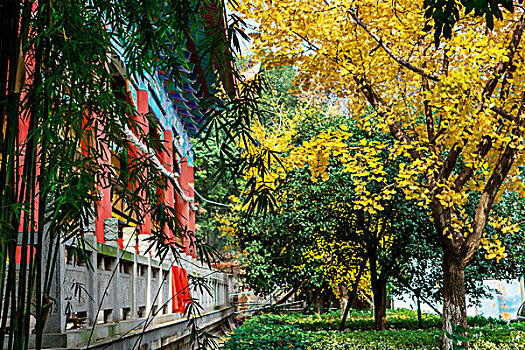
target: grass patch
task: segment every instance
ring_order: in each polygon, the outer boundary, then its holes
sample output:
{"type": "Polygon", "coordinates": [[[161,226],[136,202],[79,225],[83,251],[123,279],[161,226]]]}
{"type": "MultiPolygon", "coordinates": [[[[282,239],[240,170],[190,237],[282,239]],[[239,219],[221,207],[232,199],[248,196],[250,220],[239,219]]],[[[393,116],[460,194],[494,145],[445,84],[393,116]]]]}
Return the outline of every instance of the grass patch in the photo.
{"type": "MultiPolygon", "coordinates": [[[[334,350],[338,349],[357,350],[383,350],[404,349],[408,350],[425,349],[439,349],[441,341],[440,318],[431,314],[423,314],[423,329],[417,329],[417,314],[410,310],[389,310],[387,317],[388,331],[373,331],[373,314],[368,311],[352,311],[347,322],[347,329],[343,332],[338,331],[340,315],[338,311],[321,315],[281,314],[264,314],[253,317],[235,331],[223,346],[223,350],[334,350]]],[[[478,316],[469,319],[469,325],[470,349],[490,350],[495,349],[511,350],[525,348],[525,323],[508,325],[501,321],[478,316]]]]}

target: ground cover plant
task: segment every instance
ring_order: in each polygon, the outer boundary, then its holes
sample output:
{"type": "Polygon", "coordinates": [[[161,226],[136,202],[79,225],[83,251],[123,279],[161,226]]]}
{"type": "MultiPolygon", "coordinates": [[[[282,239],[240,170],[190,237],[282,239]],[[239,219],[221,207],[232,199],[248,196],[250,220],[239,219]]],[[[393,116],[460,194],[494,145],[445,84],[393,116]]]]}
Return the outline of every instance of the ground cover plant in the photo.
{"type": "MultiPolygon", "coordinates": [[[[417,313],[413,310],[389,310],[387,314],[387,331],[374,331],[374,316],[372,311],[351,311],[348,317],[346,331],[338,331],[339,321],[341,316],[339,311],[318,315],[288,314],[263,314],[252,317],[243,325],[236,329],[222,347],[223,350],[261,350],[270,349],[274,350],[295,349],[301,350],[342,349],[358,349],[362,350],[375,349],[439,349],[441,344],[440,317],[432,314],[423,314],[424,329],[417,329],[417,313]]],[[[525,324],[521,323],[509,325],[502,321],[477,316],[468,318],[470,330],[470,349],[522,349],[525,345],[525,324]]]]}

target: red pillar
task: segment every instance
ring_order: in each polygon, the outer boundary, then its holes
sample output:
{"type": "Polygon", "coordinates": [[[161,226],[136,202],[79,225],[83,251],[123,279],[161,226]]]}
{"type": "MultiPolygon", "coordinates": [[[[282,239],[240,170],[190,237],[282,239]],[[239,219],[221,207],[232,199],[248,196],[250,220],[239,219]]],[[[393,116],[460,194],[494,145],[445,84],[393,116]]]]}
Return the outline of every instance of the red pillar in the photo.
{"type": "MultiPolygon", "coordinates": [[[[18,190],[15,194],[19,196],[22,189],[22,178],[24,170],[26,151],[27,153],[27,144],[26,146],[29,124],[29,112],[25,116],[21,116],[19,120],[18,139],[18,167],[16,173],[18,190]]],[[[22,210],[20,214],[20,219],[18,231],[19,232],[23,231],[25,216],[26,216],[25,211],[22,210]]],[[[24,202],[26,198],[22,198],[22,202],[24,202]]],[[[35,219],[39,216],[35,213],[35,219]]],[[[19,198],[16,198],[17,203],[19,198]]]]}
{"type": "MultiPolygon", "coordinates": [[[[18,140],[18,156],[18,168],[16,169],[16,173],[18,184],[18,190],[16,194],[18,197],[21,193],[22,178],[24,170],[26,153],[27,151],[26,146],[28,131],[28,126],[29,120],[22,117],[19,118],[18,140]]],[[[22,249],[26,250],[26,263],[29,265],[32,259],[30,255],[34,256],[36,249],[34,246],[32,253],[28,245],[25,249],[21,246],[16,246],[15,263],[20,265],[22,260],[22,249]]],[[[24,229],[25,221],[28,217],[26,212],[23,209],[20,213],[20,218],[18,232],[22,232],[24,229]]],[[[38,195],[35,201],[34,214],[34,220],[28,223],[36,227],[38,218],[38,195]]],[[[35,160],[36,162],[36,175],[39,176],[39,162],[35,160]]],[[[38,193],[38,182],[35,182],[35,194],[38,193]]],[[[25,202],[25,198],[22,198],[22,202],[25,202]]],[[[17,202],[18,198],[16,198],[17,202]]]]}
{"type": "MultiPolygon", "coordinates": [[[[185,201],[177,194],[176,197],[176,209],[183,231],[189,230],[189,217],[190,212],[189,207],[189,203],[185,201]]],[[[178,180],[180,186],[185,195],[189,195],[189,193],[185,191],[188,187],[187,174],[188,173],[187,158],[182,156],[180,167],[180,176],[178,180]]],[[[182,239],[182,243],[184,247],[184,252],[188,255],[190,255],[190,241],[188,238],[187,233],[184,233],[182,239]]]]}
{"type": "MultiPolygon", "coordinates": [[[[100,143],[101,154],[101,158],[99,158],[99,166],[107,171],[104,172],[103,178],[99,179],[96,187],[101,195],[101,200],[97,202],[96,233],[97,241],[101,243],[105,243],[104,232],[104,219],[112,217],[112,208],[111,187],[109,181],[109,174],[108,170],[111,165],[111,151],[107,143],[100,143]]],[[[104,127],[102,122],[98,122],[95,132],[95,143],[97,139],[104,139],[104,127]]]]}
{"type": "MultiPolygon", "coordinates": [[[[164,131],[164,146],[166,150],[165,152],[161,152],[160,157],[163,164],[167,171],[173,172],[174,157],[173,150],[173,136],[171,131],[164,131]]],[[[164,192],[162,197],[164,205],[173,208],[175,204],[174,195],[174,189],[171,180],[167,179],[167,188],[164,192]]],[[[166,223],[164,227],[169,242],[173,243],[175,238],[173,232],[166,223]]]]}
{"type": "MultiPolygon", "coordinates": [[[[190,244],[190,253],[193,258],[196,258],[195,239],[195,211],[190,209],[189,212],[189,229],[190,235],[189,239],[191,243],[190,244]]],[[[188,166],[187,170],[189,195],[192,198],[194,198],[194,188],[193,190],[194,182],[194,170],[193,166],[188,166]]]]}
{"type": "MultiPolygon", "coordinates": [[[[137,104],[136,106],[137,114],[133,115],[133,120],[136,122],[137,128],[135,135],[140,139],[141,134],[148,134],[149,130],[149,124],[148,119],[144,116],[149,112],[148,97],[148,91],[137,90],[137,104]]],[[[147,203],[142,209],[141,218],[144,220],[140,226],[140,233],[151,235],[151,216],[147,203]]],[[[135,159],[140,157],[141,153],[134,145],[130,145],[131,153],[129,157],[130,166],[138,166],[134,162],[135,159]]],[[[144,200],[146,196],[145,193],[138,193],[144,200]]],[[[144,168],[144,177],[147,177],[147,170],[144,168]]]]}
{"type": "MultiPolygon", "coordinates": [[[[27,138],[29,130],[30,114],[27,110],[23,115],[21,112],[18,122],[18,152],[14,154],[18,159],[18,167],[15,172],[16,180],[18,188],[16,195],[19,196],[21,191],[22,179],[27,151],[27,138]]],[[[29,223],[35,228],[37,227],[38,219],[39,197],[38,193],[39,191],[38,181],[35,181],[35,187],[34,192],[36,196],[33,210],[33,222],[29,223]]],[[[25,65],[27,70],[34,71],[35,65],[34,57],[26,56],[26,61],[25,65]]],[[[36,159],[32,160],[35,162],[35,172],[37,178],[40,174],[40,161],[38,157],[40,145],[37,145],[36,159]]],[[[24,225],[24,221],[27,215],[23,209],[20,214],[19,232],[23,230],[24,225]]],[[[22,89],[20,96],[20,101],[25,101],[27,94],[27,89],[22,89]]],[[[32,85],[33,81],[30,76],[26,82],[27,86],[32,85]]],[[[32,12],[36,9],[36,3],[34,3],[32,12]]],[[[9,126],[8,124],[6,132],[9,132],[9,126]]],[[[25,198],[22,198],[22,202],[25,202],[25,198]]],[[[19,197],[15,199],[18,201],[19,197]]]]}

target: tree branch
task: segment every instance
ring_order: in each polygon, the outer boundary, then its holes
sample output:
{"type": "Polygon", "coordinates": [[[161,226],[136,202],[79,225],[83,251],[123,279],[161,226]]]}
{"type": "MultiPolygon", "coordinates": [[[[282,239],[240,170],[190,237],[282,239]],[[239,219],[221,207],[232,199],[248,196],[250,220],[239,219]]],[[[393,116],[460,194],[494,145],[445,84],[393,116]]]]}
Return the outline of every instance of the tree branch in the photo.
{"type": "Polygon", "coordinates": [[[513,58],[521,40],[525,23],[525,15],[522,15],[516,27],[513,32],[511,40],[508,46],[506,55],[508,59],[500,61],[496,68],[492,78],[488,81],[484,89],[480,100],[476,108],[482,111],[484,102],[486,98],[491,96],[494,90],[498,83],[501,76],[505,73],[512,62],[513,58]]]}
{"type": "MultiPolygon", "coordinates": [[[[454,189],[456,192],[460,190],[473,174],[474,169],[471,167],[465,167],[457,177],[454,183],[454,189]]],[[[482,158],[484,158],[492,147],[492,139],[488,136],[484,136],[478,145],[476,153],[482,158]]]]}
{"type": "Polygon", "coordinates": [[[516,121],[517,119],[517,117],[510,113],[506,111],[499,107],[498,107],[495,106],[490,109],[506,119],[512,122],[516,121]]]}
{"type": "MultiPolygon", "coordinates": [[[[424,99],[423,102],[426,121],[427,131],[427,136],[429,140],[429,144],[433,145],[436,138],[435,134],[434,125],[434,120],[432,108],[428,99],[424,99]]],[[[418,39],[418,50],[420,55],[424,57],[426,50],[423,44],[423,38],[421,35],[418,39]]],[[[422,77],[422,86],[424,91],[429,91],[430,89],[429,83],[427,78],[422,77]]],[[[422,68],[424,69],[427,67],[427,63],[423,61],[422,68]]]]}
{"type": "MultiPolygon", "coordinates": [[[[473,222],[473,232],[466,237],[465,246],[466,253],[463,262],[464,266],[470,262],[479,246],[482,235],[485,228],[492,205],[498,191],[511,168],[514,161],[516,148],[511,146],[511,141],[507,145],[497,165],[489,179],[479,202],[473,222]]],[[[516,129],[522,129],[521,125],[516,129]]]]}
{"type": "Polygon", "coordinates": [[[429,144],[434,144],[437,139],[438,138],[443,134],[445,130],[444,128],[440,128],[436,134],[435,134],[433,138],[429,140],[429,144]]]}
{"type": "Polygon", "coordinates": [[[448,50],[449,49],[444,49],[443,56],[442,67],[442,71],[441,73],[446,76],[448,76],[449,63],[448,50]]]}
{"type": "MultiPolygon", "coordinates": [[[[471,261],[480,243],[482,235],[486,225],[490,211],[496,196],[502,184],[513,165],[516,155],[517,148],[512,144],[513,140],[507,143],[506,147],[488,181],[482,194],[474,217],[472,233],[466,237],[465,246],[466,255],[462,262],[466,265],[471,261]]],[[[522,116],[525,111],[525,91],[521,96],[521,104],[519,112],[516,119],[517,123],[512,133],[516,137],[522,137],[525,132],[525,121],[522,116]]]]}
{"type": "Polygon", "coordinates": [[[381,37],[371,32],[366,25],[357,15],[353,10],[348,9],[348,12],[357,24],[370,36],[376,41],[389,56],[402,66],[426,78],[434,81],[438,81],[438,76],[431,73],[427,73],[422,69],[411,64],[402,58],[394,54],[393,51],[384,44],[381,37]]]}
{"type": "MultiPolygon", "coordinates": [[[[379,115],[385,120],[388,120],[388,112],[384,110],[384,105],[377,93],[373,90],[372,86],[368,84],[364,78],[360,78],[354,75],[354,80],[368,101],[379,115]]],[[[391,133],[395,139],[407,145],[412,145],[412,140],[408,136],[402,129],[400,124],[396,120],[392,120],[389,124],[389,128],[391,133]]],[[[410,148],[409,152],[414,159],[419,159],[421,156],[415,148],[410,148]]]]}
{"type": "MultiPolygon", "coordinates": [[[[395,278],[399,281],[409,290],[414,294],[416,295],[417,292],[416,289],[411,286],[406,277],[399,275],[395,276],[395,278]]],[[[427,298],[423,296],[419,292],[419,297],[430,307],[432,308],[435,313],[442,317],[442,313],[434,306],[432,302],[430,302],[427,298]]]]}
{"type": "Polygon", "coordinates": [[[463,148],[459,146],[457,142],[452,146],[452,147],[443,165],[440,170],[438,177],[438,180],[446,179],[450,176],[460,154],[461,154],[462,149],[463,148]]]}
{"type": "MultiPolygon", "coordinates": [[[[507,60],[502,60],[497,66],[494,74],[492,78],[488,80],[483,91],[482,96],[476,107],[479,111],[483,111],[483,105],[486,98],[490,98],[496,87],[500,77],[504,74],[510,65],[521,40],[525,23],[525,17],[523,14],[512,34],[512,38],[507,48],[507,60]]],[[[470,167],[465,167],[455,180],[454,185],[456,192],[463,187],[473,174],[474,169],[470,167]]],[[[488,137],[483,137],[477,148],[477,152],[480,157],[484,158],[492,146],[492,140],[488,137]]],[[[504,111],[497,107],[493,107],[492,110],[499,114],[504,111]]],[[[444,165],[445,166],[455,166],[455,160],[454,164],[444,165]]],[[[463,146],[457,151],[461,153],[463,146]]]]}

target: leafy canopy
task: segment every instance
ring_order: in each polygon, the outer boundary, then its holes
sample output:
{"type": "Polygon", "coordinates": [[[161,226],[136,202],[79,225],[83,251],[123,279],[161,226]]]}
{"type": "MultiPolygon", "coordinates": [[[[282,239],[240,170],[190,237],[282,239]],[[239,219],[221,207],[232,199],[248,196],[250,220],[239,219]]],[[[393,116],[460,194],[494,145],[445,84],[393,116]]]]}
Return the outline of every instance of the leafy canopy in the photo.
{"type": "MultiPolygon", "coordinates": [[[[448,244],[467,247],[467,260],[471,259],[480,242],[492,203],[498,201],[505,189],[524,194],[520,165],[524,163],[523,127],[517,118],[522,108],[521,96],[524,90],[521,37],[524,18],[521,10],[506,14],[496,23],[492,32],[485,33],[481,19],[466,17],[457,22],[455,34],[440,47],[435,48],[432,35],[421,30],[426,20],[420,3],[409,1],[386,2],[337,0],[328,4],[323,1],[303,1],[299,7],[296,1],[281,1],[272,3],[256,0],[243,3],[240,9],[245,16],[259,22],[259,30],[254,35],[254,50],[268,66],[293,65],[299,69],[294,81],[296,89],[323,91],[348,98],[348,105],[360,128],[380,130],[391,133],[397,140],[393,148],[411,158],[400,172],[398,186],[403,189],[407,198],[416,198],[425,206],[432,206],[432,215],[439,233],[448,244]],[[473,196],[479,199],[478,210],[468,214],[463,205],[473,196]],[[367,113],[371,105],[375,113],[367,113]]],[[[497,240],[488,237],[484,244],[492,253],[489,257],[502,257],[504,252],[497,240]]],[[[506,232],[518,230],[507,221],[496,217],[493,224],[506,232]]],[[[374,173],[380,175],[381,167],[376,170],[373,160],[369,164],[374,173]]]]}
{"type": "MultiPolygon", "coordinates": [[[[478,17],[485,17],[487,27],[491,30],[494,28],[494,18],[499,20],[503,19],[502,8],[512,13],[514,10],[514,0],[463,0],[459,1],[451,0],[424,0],[425,18],[434,20],[434,38],[437,47],[440,43],[441,35],[446,39],[450,39],[455,25],[460,19],[460,10],[464,8],[464,15],[472,14],[478,17]]],[[[431,25],[427,24],[425,30],[433,29],[431,25]]],[[[516,1],[521,4],[522,0],[516,1]]]]}

